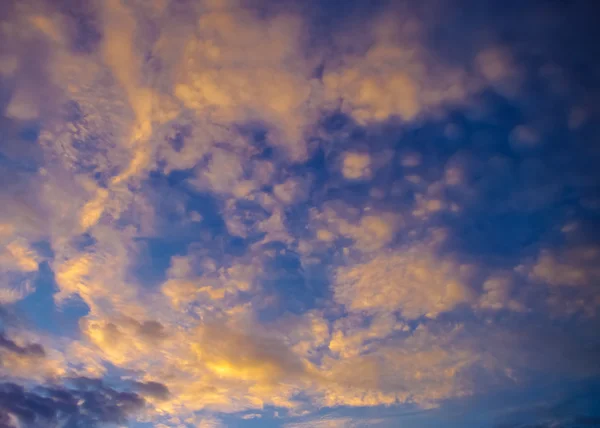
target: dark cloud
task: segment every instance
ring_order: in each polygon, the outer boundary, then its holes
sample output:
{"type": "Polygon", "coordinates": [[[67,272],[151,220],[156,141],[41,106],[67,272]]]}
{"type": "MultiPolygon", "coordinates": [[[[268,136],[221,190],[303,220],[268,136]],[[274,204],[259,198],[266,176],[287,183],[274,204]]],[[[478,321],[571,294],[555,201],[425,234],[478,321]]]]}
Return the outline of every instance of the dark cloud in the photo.
{"type": "Polygon", "coordinates": [[[141,395],[155,398],[163,400],[167,399],[169,397],[170,393],[169,389],[163,384],[156,382],[135,382],[134,385],[136,390],[141,393],[141,395]]]}
{"type": "Polygon", "coordinates": [[[131,392],[121,392],[104,385],[102,381],[97,379],[77,378],[69,381],[67,386],[39,386],[33,389],[26,389],[19,385],[8,382],[0,383],[0,428],[9,428],[23,427],[30,428],[51,428],[55,427],[76,428],[89,428],[98,427],[108,423],[121,424],[126,423],[129,416],[143,407],[145,401],[138,395],[131,392]],[[20,425],[12,423],[16,419],[20,425]]]}
{"type": "Polygon", "coordinates": [[[18,345],[12,340],[5,336],[3,332],[0,332],[0,350],[6,350],[17,354],[22,356],[41,357],[45,356],[45,352],[44,347],[39,344],[27,344],[23,346],[18,345]]]}
{"type": "Polygon", "coordinates": [[[67,26],[67,32],[73,51],[81,53],[90,53],[97,49],[102,39],[102,33],[97,10],[95,10],[94,3],[90,1],[75,0],[60,0],[54,2],[54,6],[64,15],[67,26]]]}
{"type": "Polygon", "coordinates": [[[161,339],[165,337],[166,333],[162,324],[156,321],[145,321],[139,325],[139,333],[146,338],[152,340],[161,339]]]}

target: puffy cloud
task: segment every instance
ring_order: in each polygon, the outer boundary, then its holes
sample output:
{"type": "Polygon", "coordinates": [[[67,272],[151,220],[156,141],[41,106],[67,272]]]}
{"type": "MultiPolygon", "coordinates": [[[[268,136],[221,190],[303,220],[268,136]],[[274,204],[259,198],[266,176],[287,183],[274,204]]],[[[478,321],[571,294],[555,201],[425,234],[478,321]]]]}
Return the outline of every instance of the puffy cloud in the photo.
{"type": "Polygon", "coordinates": [[[145,313],[143,307],[137,299],[137,286],[126,281],[128,269],[128,244],[125,237],[110,229],[101,229],[101,232],[94,235],[97,239],[96,244],[81,252],[69,245],[64,245],[56,248],[60,250],[53,261],[56,282],[60,291],[53,296],[57,303],[63,302],[70,297],[79,296],[90,307],[92,312],[98,312],[118,310],[134,316],[145,313]]]}
{"type": "Polygon", "coordinates": [[[284,182],[274,185],[273,189],[273,193],[278,200],[287,205],[290,204],[303,202],[307,199],[310,187],[310,184],[307,179],[302,179],[298,177],[287,178],[284,182]]]}
{"type": "Polygon", "coordinates": [[[25,344],[21,346],[13,341],[2,334],[0,334],[0,348],[7,351],[11,352],[24,357],[44,357],[45,353],[44,348],[39,344],[25,344]]]}
{"type": "Polygon", "coordinates": [[[410,152],[412,153],[407,153],[402,156],[400,162],[401,166],[406,167],[415,167],[420,165],[422,161],[422,159],[421,155],[417,152],[410,152]]]}
{"type": "Polygon", "coordinates": [[[540,135],[536,130],[531,127],[523,125],[515,127],[511,133],[511,141],[516,148],[523,147],[525,148],[530,147],[534,147],[540,143],[540,135]]]}
{"type": "Polygon", "coordinates": [[[532,278],[544,282],[553,286],[591,286],[600,280],[600,270],[599,266],[600,258],[600,248],[593,246],[579,246],[581,247],[570,248],[563,252],[542,250],[530,274],[532,278]]]}
{"type": "Polygon", "coordinates": [[[317,225],[321,223],[324,227],[317,227],[316,236],[320,241],[331,242],[336,235],[352,239],[356,248],[361,251],[368,252],[378,250],[388,245],[402,225],[402,219],[400,215],[388,212],[379,213],[371,211],[368,206],[362,213],[356,209],[342,204],[333,203],[325,206],[322,212],[313,211],[313,224],[317,225]]]}
{"type": "Polygon", "coordinates": [[[430,248],[417,246],[376,254],[370,261],[346,267],[342,267],[337,270],[333,291],[337,302],[345,305],[351,311],[376,313],[382,311],[398,311],[406,318],[417,318],[422,316],[435,317],[442,312],[451,310],[458,305],[472,300],[473,294],[468,284],[470,269],[468,265],[460,265],[453,261],[436,258],[431,252],[430,248]]]}
{"type": "MultiPolygon", "coordinates": [[[[516,270],[527,275],[532,282],[547,287],[547,294],[545,301],[555,316],[562,316],[580,313],[592,317],[597,315],[600,304],[595,288],[600,278],[600,271],[597,266],[600,261],[600,251],[596,245],[587,243],[572,243],[563,248],[545,248],[540,250],[536,260],[517,266],[516,270]]],[[[565,232],[569,233],[568,227],[565,232]]]]}
{"type": "Polygon", "coordinates": [[[487,357],[460,339],[462,332],[460,326],[437,334],[427,327],[421,326],[407,336],[392,340],[387,343],[362,353],[337,359],[327,358],[324,362],[326,381],[322,384],[321,401],[326,406],[346,405],[355,406],[391,405],[397,403],[415,403],[426,407],[435,405],[437,401],[472,393],[472,388],[468,373],[474,367],[482,363],[487,357]],[[452,344],[451,346],[442,346],[443,343],[452,344]]]}
{"type": "Polygon", "coordinates": [[[72,379],[69,386],[52,385],[41,386],[33,390],[26,389],[17,384],[5,382],[0,385],[0,421],[5,426],[12,428],[42,426],[48,427],[71,426],[80,426],[97,427],[109,424],[124,424],[130,416],[141,409],[144,404],[144,399],[134,393],[119,391],[106,386],[100,380],[83,378],[72,379]]]}
{"type": "Polygon", "coordinates": [[[228,194],[236,192],[236,187],[241,183],[244,172],[244,168],[243,164],[244,156],[224,149],[215,149],[211,154],[211,158],[208,167],[200,170],[200,174],[196,183],[199,187],[203,185],[216,193],[223,194],[228,194]]]}
{"type": "Polygon", "coordinates": [[[274,328],[278,336],[284,337],[284,340],[290,347],[293,352],[300,357],[311,359],[321,356],[321,352],[328,343],[330,339],[330,326],[328,321],[323,316],[323,314],[316,311],[310,311],[301,315],[291,316],[289,314],[278,321],[274,328]]]}
{"type": "Polygon", "coordinates": [[[28,353],[20,352],[16,352],[0,351],[0,371],[6,379],[11,379],[22,381],[44,381],[48,379],[53,379],[66,375],[68,371],[66,359],[60,350],[44,348],[45,355],[37,354],[35,348],[30,347],[34,345],[29,344],[29,348],[25,345],[28,353]]]}
{"type": "Polygon", "coordinates": [[[109,194],[106,189],[99,188],[93,198],[84,205],[80,213],[80,224],[82,229],[86,230],[90,227],[95,225],[103,214],[109,194]]]}
{"type": "Polygon", "coordinates": [[[242,416],[242,419],[246,420],[255,419],[261,418],[263,416],[260,414],[254,413],[250,413],[252,414],[249,414],[242,416]]]}
{"type": "Polygon", "coordinates": [[[205,326],[200,329],[199,336],[201,345],[194,345],[193,347],[199,358],[204,361],[209,370],[221,377],[226,378],[230,377],[242,381],[260,381],[264,383],[263,388],[270,384],[274,386],[285,378],[304,375],[308,369],[304,362],[291,352],[281,343],[274,339],[259,336],[255,337],[229,330],[226,326],[217,326],[205,326]]]}
{"type": "Polygon", "coordinates": [[[30,380],[39,381],[64,375],[66,366],[62,354],[54,349],[47,348],[40,343],[36,342],[35,337],[29,337],[22,332],[12,332],[11,338],[4,332],[0,332],[0,372],[5,379],[9,380],[32,381],[30,380]]]}
{"type": "MultiPolygon", "coordinates": [[[[524,71],[522,66],[517,61],[515,57],[515,53],[505,46],[491,45],[484,48],[475,55],[474,65],[480,76],[488,84],[501,94],[512,98],[516,97],[521,86],[524,80],[524,71]]],[[[515,142],[519,145],[519,135],[515,135],[515,142]]],[[[520,135],[526,139],[532,139],[531,136],[520,135]]]]}
{"type": "Polygon", "coordinates": [[[117,365],[124,365],[129,362],[138,360],[141,355],[148,356],[150,352],[155,346],[160,345],[166,334],[162,325],[155,321],[146,321],[141,323],[133,319],[122,319],[112,322],[105,320],[95,319],[90,317],[80,320],[80,327],[82,332],[93,344],[99,348],[107,360],[117,365]]]}
{"type": "Polygon", "coordinates": [[[483,77],[492,82],[498,82],[512,75],[515,71],[510,53],[504,48],[497,47],[499,48],[489,48],[482,51],[476,56],[476,64],[483,77]]]}
{"type": "Polygon", "coordinates": [[[0,261],[4,267],[12,265],[18,270],[26,272],[36,271],[38,268],[37,254],[24,244],[17,241],[11,241],[5,248],[5,254],[2,254],[0,261]]]}
{"type": "Polygon", "coordinates": [[[0,333],[0,373],[5,380],[16,381],[44,381],[48,379],[55,379],[65,375],[68,369],[63,353],[55,348],[59,348],[46,337],[30,333],[22,327],[13,326],[11,321],[3,320],[2,324],[7,324],[11,327],[0,333]]]}
{"type": "MultiPolygon", "coordinates": [[[[466,95],[464,76],[461,71],[440,63],[430,57],[419,40],[419,24],[415,19],[397,16],[392,11],[389,15],[370,22],[364,34],[371,42],[369,48],[359,54],[354,52],[349,48],[347,54],[327,62],[323,80],[327,102],[341,106],[342,111],[350,115],[360,124],[368,124],[396,118],[406,121],[414,120],[423,111],[437,107],[446,102],[462,101],[466,95]]],[[[342,42],[342,46],[355,40],[352,36],[348,36],[346,41],[342,42]]]]}
{"type": "Polygon", "coordinates": [[[378,340],[387,338],[396,332],[404,331],[408,331],[409,327],[396,319],[396,317],[388,313],[375,315],[369,323],[367,327],[363,327],[364,321],[361,317],[353,316],[337,320],[334,324],[331,340],[329,343],[329,349],[333,352],[339,355],[342,359],[355,357],[378,345],[378,340]]]}
{"type": "Polygon", "coordinates": [[[210,311],[210,307],[229,307],[235,300],[238,293],[251,291],[255,287],[256,278],[260,271],[260,266],[250,259],[246,264],[240,261],[236,264],[228,266],[217,266],[212,260],[205,260],[202,268],[195,272],[191,268],[190,264],[195,262],[195,257],[191,254],[188,258],[182,257],[173,257],[169,272],[169,277],[162,286],[162,293],[167,297],[174,308],[183,309],[192,304],[203,302],[203,307],[199,310],[210,311]]]}
{"type": "Polygon", "coordinates": [[[229,412],[261,407],[266,404],[285,407],[295,407],[290,399],[308,373],[307,363],[293,353],[277,338],[255,334],[222,324],[200,326],[177,339],[189,343],[184,346],[175,343],[163,344],[162,350],[163,358],[159,360],[154,375],[164,379],[171,393],[171,399],[156,406],[170,412],[178,411],[182,412],[209,409],[229,412]]]}
{"type": "Polygon", "coordinates": [[[166,400],[169,396],[169,392],[168,388],[164,385],[160,383],[156,382],[135,382],[134,385],[136,390],[141,393],[141,395],[148,397],[156,398],[160,400],[166,400]]]}
{"type": "Polygon", "coordinates": [[[11,303],[22,299],[35,290],[32,282],[36,276],[41,258],[34,249],[30,247],[26,239],[16,236],[14,228],[11,224],[0,224],[0,243],[4,248],[0,250],[0,280],[3,283],[0,289],[0,303],[11,303]]]}
{"type": "Polygon", "coordinates": [[[373,419],[357,421],[347,417],[322,417],[322,418],[301,422],[289,423],[285,425],[285,428],[308,428],[312,427],[319,428],[348,428],[364,426],[378,426],[376,425],[382,421],[373,419]]]}
{"type": "Polygon", "coordinates": [[[29,120],[36,119],[39,113],[37,104],[35,98],[26,89],[16,90],[4,112],[6,116],[21,120],[29,120]]]}
{"type": "Polygon", "coordinates": [[[149,321],[142,322],[129,318],[101,319],[89,316],[80,321],[83,336],[90,344],[93,355],[82,355],[84,362],[93,366],[94,361],[85,361],[94,355],[120,368],[134,371],[144,375],[132,384],[136,391],[142,392],[155,409],[149,413],[150,417],[171,414],[187,415],[199,410],[215,410],[229,412],[261,407],[265,404],[286,407],[295,407],[291,397],[312,374],[311,366],[302,356],[295,353],[275,331],[264,331],[263,327],[255,323],[245,308],[228,304],[213,312],[209,307],[199,308],[198,314],[206,321],[198,322],[195,318],[180,310],[171,313],[164,305],[164,300],[158,300],[158,307],[162,307],[161,317],[165,322],[149,321]]]}
{"type": "Polygon", "coordinates": [[[524,304],[514,297],[514,280],[510,275],[504,274],[498,274],[490,277],[483,282],[483,293],[480,298],[480,305],[482,308],[495,310],[505,308],[512,310],[519,311],[525,310],[524,304]]]}
{"type": "MultiPolygon", "coordinates": [[[[15,311],[31,311],[51,293],[56,307],[33,314],[26,329],[44,329],[45,334],[0,334],[0,426],[94,426],[140,422],[162,427],[221,426],[219,413],[245,412],[225,418],[260,416],[268,405],[293,418],[326,406],[436,405],[502,384],[524,389],[538,373],[569,377],[595,375],[597,297],[599,255],[593,228],[577,225],[580,217],[596,218],[594,149],[583,140],[594,136],[594,96],[578,73],[575,86],[558,57],[544,58],[546,48],[535,50],[535,65],[525,73],[527,46],[498,45],[491,36],[458,41],[445,32],[454,12],[445,6],[386,5],[344,27],[325,4],[305,9],[259,1],[148,2],[112,0],[104,2],[27,2],[2,8],[0,61],[2,103],[0,166],[0,270],[0,302],[15,311]],[[46,322],[56,311],[80,328],[74,338],[60,323],[46,322]],[[118,389],[97,380],[66,379],[79,376],[124,376],[118,389]],[[70,298],[81,298],[90,312],[83,316],[68,311],[70,298]],[[41,292],[26,299],[46,267],[41,292]],[[320,32],[321,17],[327,21],[325,38],[320,32]]],[[[306,422],[312,426],[372,426],[381,422],[340,417],[306,422]]],[[[481,9],[461,2],[461,24],[468,28],[481,9]]]]}
{"type": "Polygon", "coordinates": [[[368,154],[356,153],[345,153],[343,157],[342,166],[342,173],[345,178],[353,180],[360,179],[367,179],[371,176],[370,163],[370,157],[368,154]]]}
{"type": "Polygon", "coordinates": [[[213,122],[226,125],[236,123],[263,121],[273,128],[268,141],[293,161],[305,160],[308,154],[303,135],[309,118],[313,115],[312,98],[318,81],[310,78],[311,66],[304,58],[301,48],[303,23],[295,15],[279,14],[260,20],[251,11],[240,8],[209,7],[199,16],[195,31],[196,36],[186,40],[177,73],[179,77],[174,89],[175,96],[187,107],[194,110],[200,115],[206,115],[213,122]]]}

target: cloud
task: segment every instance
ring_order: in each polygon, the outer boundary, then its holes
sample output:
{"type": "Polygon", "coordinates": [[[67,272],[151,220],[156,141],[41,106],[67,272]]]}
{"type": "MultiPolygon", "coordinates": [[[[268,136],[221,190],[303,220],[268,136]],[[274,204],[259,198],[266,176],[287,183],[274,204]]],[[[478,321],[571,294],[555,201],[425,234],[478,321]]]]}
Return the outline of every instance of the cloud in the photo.
{"type": "Polygon", "coordinates": [[[105,2],[33,2],[1,4],[0,46],[0,183],[0,303],[27,321],[0,334],[0,426],[92,426],[145,423],[161,427],[220,426],[237,418],[267,418],[272,409],[297,426],[368,426],[387,422],[354,416],[369,406],[413,406],[431,408],[499,389],[527,391],[540,380],[583,381],[596,375],[599,253],[594,222],[598,214],[596,128],[595,89],[590,83],[588,41],[557,23],[569,21],[582,33],[573,5],[525,5],[505,8],[470,0],[414,5],[388,1],[367,7],[351,0],[341,9],[325,2],[308,6],[286,2],[218,0],[191,2],[109,0],[105,2]],[[313,418],[324,407],[339,407],[335,417],[313,418]],[[83,301],[86,315],[71,310],[71,299],[83,301]]]}
{"type": "Polygon", "coordinates": [[[242,416],[242,419],[247,420],[254,419],[258,419],[262,417],[262,415],[257,413],[251,413],[253,414],[249,414],[242,416]]]}
{"type": "MultiPolygon", "coordinates": [[[[351,418],[345,418],[341,417],[337,418],[333,417],[323,417],[323,418],[307,421],[308,422],[289,423],[285,425],[285,428],[307,428],[311,427],[320,428],[341,428],[348,427],[346,428],[364,426],[361,422],[352,420],[351,418]]],[[[378,421],[365,421],[366,424],[371,424],[378,421]]]]}
{"type": "Polygon", "coordinates": [[[469,303],[473,296],[468,284],[469,266],[462,266],[450,260],[435,259],[430,248],[416,246],[377,254],[368,262],[338,269],[333,290],[336,302],[346,305],[350,311],[376,313],[382,311],[399,311],[403,317],[410,319],[418,318],[422,316],[435,317],[443,312],[451,310],[461,303],[469,303]]]}
{"type": "Polygon", "coordinates": [[[0,223],[0,242],[4,248],[0,252],[0,279],[3,283],[0,293],[0,303],[11,303],[22,299],[34,291],[33,282],[36,276],[41,258],[34,249],[30,247],[26,239],[17,235],[14,227],[11,223],[3,224],[0,223]]]}
{"type": "MultiPolygon", "coordinates": [[[[447,328],[441,333],[422,325],[411,333],[404,333],[393,339],[388,339],[387,343],[350,353],[346,350],[343,358],[326,358],[323,365],[325,379],[320,386],[320,402],[326,406],[364,406],[391,405],[401,403],[415,403],[423,407],[435,406],[442,400],[471,394],[473,389],[468,372],[488,358],[485,354],[479,352],[461,338],[462,332],[461,327],[447,328]]],[[[363,335],[365,342],[374,336],[363,335]]],[[[392,332],[382,332],[384,337],[392,332]]]]}
{"type": "Polygon", "coordinates": [[[67,244],[58,251],[53,261],[56,281],[60,291],[54,295],[55,301],[59,303],[75,295],[79,296],[90,307],[92,312],[110,311],[115,308],[134,316],[144,313],[144,310],[136,299],[137,290],[135,284],[125,282],[128,267],[127,248],[126,236],[116,236],[117,232],[109,229],[102,229],[96,236],[98,240],[96,244],[85,251],[79,252],[67,244]]]}
{"type": "MultiPolygon", "coordinates": [[[[42,381],[46,379],[54,378],[65,375],[66,370],[66,364],[62,354],[52,347],[48,347],[41,343],[38,343],[35,336],[28,334],[22,329],[14,329],[10,337],[4,332],[0,333],[0,373],[6,381],[42,381]]],[[[47,339],[42,341],[47,343],[47,339]]]]}
{"type": "Polygon", "coordinates": [[[371,43],[359,53],[353,43],[362,46],[353,35],[347,35],[342,42],[340,51],[344,54],[327,61],[323,78],[326,100],[330,103],[341,106],[342,111],[352,116],[359,124],[364,125],[396,118],[406,121],[414,121],[422,112],[438,107],[444,103],[461,102],[466,96],[465,77],[463,71],[438,62],[429,56],[419,40],[420,23],[412,17],[402,16],[397,12],[388,10],[385,14],[369,21],[369,25],[361,33],[371,43]]]}
{"type": "Polygon", "coordinates": [[[342,173],[346,179],[367,179],[371,176],[370,163],[370,158],[368,154],[350,153],[346,153],[343,158],[342,165],[342,173]]]}
{"type": "Polygon", "coordinates": [[[299,203],[307,200],[310,187],[310,183],[308,179],[303,179],[299,177],[292,177],[279,184],[276,184],[273,188],[273,193],[275,197],[285,204],[299,203]]]}
{"type": "Polygon", "coordinates": [[[282,337],[262,331],[262,327],[247,319],[243,308],[229,307],[213,313],[206,309],[206,322],[199,323],[185,313],[162,314],[170,323],[166,328],[155,322],[148,321],[141,323],[132,319],[103,320],[88,318],[81,321],[82,332],[92,346],[95,354],[119,368],[145,374],[132,384],[134,389],[145,396],[158,413],[151,413],[157,416],[163,413],[186,415],[201,410],[232,412],[256,408],[268,404],[285,407],[295,407],[291,398],[300,385],[311,377],[310,364],[286,345],[282,337]]]}
{"type": "Polygon", "coordinates": [[[409,331],[409,327],[405,324],[397,320],[395,316],[388,314],[381,314],[373,317],[368,324],[368,326],[364,326],[365,320],[359,316],[351,316],[339,319],[334,323],[333,330],[329,344],[329,349],[343,359],[355,357],[371,350],[379,345],[379,340],[387,338],[395,333],[403,331],[409,331]]]}
{"type": "Polygon", "coordinates": [[[14,321],[4,319],[1,323],[7,326],[6,331],[0,332],[0,372],[4,380],[22,382],[28,381],[39,382],[64,376],[69,368],[62,352],[56,349],[56,345],[43,336],[28,331],[14,321]]]}
{"type": "Polygon", "coordinates": [[[11,100],[5,110],[5,115],[11,118],[22,120],[28,120],[37,119],[39,112],[34,97],[24,89],[15,91],[11,100]]]}
{"type": "Polygon", "coordinates": [[[397,231],[402,226],[403,220],[400,214],[389,212],[374,212],[367,207],[361,211],[345,204],[341,201],[334,201],[325,205],[320,213],[313,209],[311,223],[316,229],[316,236],[319,241],[332,242],[336,236],[349,238],[354,241],[354,247],[360,251],[369,252],[375,251],[385,247],[392,241],[397,231]],[[323,227],[317,227],[320,223],[323,227]]]}
{"type": "Polygon", "coordinates": [[[600,279],[600,271],[597,267],[600,260],[600,249],[595,245],[587,243],[572,243],[561,249],[553,249],[545,248],[541,249],[535,261],[528,261],[528,263],[517,266],[516,270],[527,274],[529,279],[540,286],[546,286],[549,290],[546,302],[551,310],[557,314],[564,314],[582,313],[594,318],[600,304],[600,300],[595,292],[594,286],[600,279]]]}
{"type": "Polygon", "coordinates": [[[476,56],[476,63],[479,70],[485,78],[492,82],[497,82],[507,78],[515,72],[510,53],[506,48],[489,48],[482,51],[476,56]]]}
{"type": "Polygon", "coordinates": [[[126,169],[112,179],[112,183],[117,185],[133,176],[138,175],[147,168],[152,160],[151,148],[148,141],[152,133],[152,124],[154,120],[154,104],[157,97],[150,88],[143,86],[141,75],[142,60],[134,46],[137,23],[133,12],[117,0],[110,0],[104,4],[103,11],[104,31],[101,50],[103,59],[122,88],[125,92],[129,105],[133,111],[135,120],[129,135],[127,146],[131,152],[131,160],[126,169]]]}
{"type": "Polygon", "coordinates": [[[4,334],[0,333],[0,348],[5,350],[16,354],[25,358],[28,357],[44,357],[45,353],[44,348],[39,344],[26,344],[22,346],[19,345],[12,340],[6,337],[4,334]]]}
{"type": "Polygon", "coordinates": [[[210,370],[222,377],[231,377],[244,381],[263,381],[265,385],[275,384],[287,377],[303,376],[306,372],[307,368],[303,362],[287,349],[285,345],[272,338],[256,336],[255,337],[229,330],[224,326],[209,326],[201,327],[200,334],[200,340],[201,346],[195,346],[197,354],[205,363],[210,370]]]}
{"type": "Polygon", "coordinates": [[[71,427],[98,427],[109,423],[116,424],[124,424],[130,416],[141,409],[145,403],[142,397],[130,392],[121,392],[106,386],[99,380],[83,378],[71,380],[70,386],[39,386],[31,391],[17,384],[5,382],[0,385],[0,421],[7,424],[8,428],[37,426],[54,427],[64,426],[71,427]]]}
{"type": "Polygon", "coordinates": [[[539,256],[530,274],[532,278],[554,286],[590,286],[600,279],[600,269],[597,268],[600,257],[600,249],[593,246],[580,246],[582,247],[572,248],[562,253],[558,254],[554,251],[543,250],[539,256]]]}
{"type": "Polygon", "coordinates": [[[80,320],[80,328],[83,335],[89,339],[91,343],[97,346],[108,360],[117,365],[123,365],[129,362],[138,360],[141,355],[148,355],[153,347],[160,345],[161,341],[165,338],[166,334],[161,324],[155,321],[146,321],[142,323],[130,318],[122,318],[114,322],[98,319],[89,316],[80,320]]]}
{"type": "Polygon", "coordinates": [[[134,385],[135,389],[145,397],[150,397],[155,398],[161,400],[166,400],[170,394],[168,388],[164,385],[160,383],[156,382],[135,382],[134,385]]]}
{"type": "Polygon", "coordinates": [[[220,266],[210,260],[204,260],[203,266],[195,272],[190,268],[197,260],[193,253],[186,258],[182,257],[174,257],[171,262],[167,281],[163,284],[161,290],[175,308],[182,309],[196,303],[203,302],[215,305],[221,304],[226,306],[236,299],[237,295],[241,292],[250,292],[255,286],[256,278],[262,268],[255,261],[249,260],[244,263],[242,260],[237,260],[237,264],[220,266]]]}
{"type": "Polygon", "coordinates": [[[293,162],[306,159],[308,153],[303,134],[309,118],[314,114],[311,100],[317,81],[310,78],[311,69],[310,62],[305,61],[301,50],[302,22],[295,16],[283,13],[259,20],[250,9],[209,7],[197,20],[196,36],[185,41],[178,73],[181,77],[174,86],[174,94],[187,107],[209,118],[213,123],[226,124],[263,121],[270,126],[269,142],[293,162]]]}
{"type": "Polygon", "coordinates": [[[483,282],[483,294],[480,298],[480,306],[483,308],[496,310],[504,308],[517,311],[521,311],[525,310],[524,304],[515,299],[514,296],[515,281],[509,274],[497,274],[492,276],[491,276],[483,282]]]}

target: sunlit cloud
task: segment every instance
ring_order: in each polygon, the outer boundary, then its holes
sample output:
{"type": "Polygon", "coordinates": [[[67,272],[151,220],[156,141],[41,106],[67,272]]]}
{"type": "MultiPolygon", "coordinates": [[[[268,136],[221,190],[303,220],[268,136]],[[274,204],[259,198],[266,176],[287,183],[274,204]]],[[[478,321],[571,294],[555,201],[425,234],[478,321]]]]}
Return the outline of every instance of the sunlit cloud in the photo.
{"type": "Polygon", "coordinates": [[[572,390],[593,390],[597,376],[600,261],[597,101],[593,14],[583,3],[497,5],[493,2],[346,2],[342,8],[325,1],[302,4],[254,0],[56,2],[27,0],[0,4],[0,378],[0,425],[12,428],[146,426],[187,428],[238,426],[324,427],[517,426],[591,420],[600,416],[592,405],[547,416],[538,403],[568,401],[572,390]],[[524,397],[511,406],[502,396],[524,397]]]}
{"type": "Polygon", "coordinates": [[[347,306],[350,311],[364,311],[376,313],[380,311],[400,311],[405,318],[412,319],[422,316],[435,317],[441,312],[450,310],[462,303],[469,302],[473,293],[470,289],[467,282],[470,271],[469,265],[456,265],[451,261],[431,259],[431,249],[408,248],[398,250],[398,254],[383,254],[364,264],[357,264],[347,268],[342,268],[337,272],[334,293],[336,301],[347,306]]]}

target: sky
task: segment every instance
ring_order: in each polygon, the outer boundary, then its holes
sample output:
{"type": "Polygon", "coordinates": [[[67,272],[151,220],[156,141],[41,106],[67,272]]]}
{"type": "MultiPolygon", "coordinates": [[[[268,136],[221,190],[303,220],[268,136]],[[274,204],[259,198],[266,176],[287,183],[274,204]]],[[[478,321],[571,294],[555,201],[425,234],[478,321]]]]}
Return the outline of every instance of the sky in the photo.
{"type": "Polygon", "coordinates": [[[595,3],[587,0],[307,0],[5,0],[0,2],[0,428],[210,428],[235,427],[330,428],[576,428],[600,426],[600,46],[595,3]]]}

